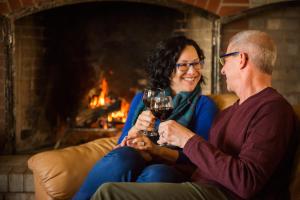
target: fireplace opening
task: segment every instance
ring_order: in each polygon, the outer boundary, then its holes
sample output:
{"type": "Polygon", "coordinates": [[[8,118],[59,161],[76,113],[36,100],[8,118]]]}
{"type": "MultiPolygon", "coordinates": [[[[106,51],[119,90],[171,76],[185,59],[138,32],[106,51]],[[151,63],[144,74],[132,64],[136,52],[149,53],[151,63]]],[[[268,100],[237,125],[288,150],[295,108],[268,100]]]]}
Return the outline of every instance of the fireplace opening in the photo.
{"type": "MultiPolygon", "coordinates": [[[[61,7],[45,11],[21,18],[15,22],[15,82],[14,86],[17,151],[25,151],[53,145],[61,133],[66,131],[70,126],[74,128],[103,128],[108,125],[102,124],[100,119],[85,122],[76,121],[86,113],[93,98],[101,93],[104,79],[109,89],[105,98],[110,99],[111,111],[118,110],[112,106],[121,106],[122,102],[129,103],[134,94],[146,85],[146,77],[144,68],[145,59],[156,43],[160,40],[175,34],[185,16],[180,12],[170,8],[138,3],[105,3],[88,3],[61,7]]],[[[106,119],[111,117],[111,112],[103,114],[106,119]]],[[[108,108],[101,107],[107,112],[108,108]]]]}

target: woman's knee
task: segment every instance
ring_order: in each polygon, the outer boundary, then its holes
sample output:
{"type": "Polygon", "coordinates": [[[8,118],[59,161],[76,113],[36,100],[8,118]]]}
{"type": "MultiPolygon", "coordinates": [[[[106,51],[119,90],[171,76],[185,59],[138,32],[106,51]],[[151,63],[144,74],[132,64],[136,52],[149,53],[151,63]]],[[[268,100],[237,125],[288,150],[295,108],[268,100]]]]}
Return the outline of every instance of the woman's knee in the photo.
{"type": "Polygon", "coordinates": [[[139,165],[144,165],[145,161],[138,151],[133,148],[129,147],[121,147],[116,149],[115,149],[102,158],[101,162],[108,162],[114,165],[130,166],[139,165]]]}
{"type": "Polygon", "coordinates": [[[140,175],[137,180],[137,182],[182,182],[187,180],[185,176],[179,172],[173,167],[163,164],[153,164],[155,165],[151,165],[144,169],[140,175]]]}

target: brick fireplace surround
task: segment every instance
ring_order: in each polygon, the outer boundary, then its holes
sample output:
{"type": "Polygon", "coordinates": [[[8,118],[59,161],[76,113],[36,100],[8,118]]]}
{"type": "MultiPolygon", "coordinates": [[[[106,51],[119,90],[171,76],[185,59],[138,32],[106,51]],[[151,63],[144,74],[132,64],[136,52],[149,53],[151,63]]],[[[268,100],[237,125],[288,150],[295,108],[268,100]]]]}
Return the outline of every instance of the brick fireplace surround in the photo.
{"type": "MultiPolygon", "coordinates": [[[[299,77],[300,69],[299,65],[300,45],[300,1],[260,0],[122,0],[118,1],[110,0],[103,1],[67,0],[0,0],[0,7],[0,94],[0,154],[4,154],[0,159],[0,199],[33,199],[34,190],[32,176],[26,165],[28,154],[39,151],[41,147],[54,145],[55,139],[55,132],[52,136],[49,132],[43,134],[44,129],[38,129],[27,121],[29,105],[41,98],[32,76],[37,69],[35,65],[39,65],[41,70],[45,63],[37,60],[28,63],[20,61],[20,57],[25,56],[21,53],[24,49],[26,56],[35,56],[43,54],[43,45],[37,49],[31,48],[31,44],[38,43],[40,39],[45,37],[43,32],[44,28],[31,23],[32,19],[40,13],[51,12],[63,7],[76,5],[77,7],[84,3],[92,3],[100,7],[106,3],[126,3],[126,6],[130,5],[139,6],[139,4],[148,5],[155,9],[162,9],[174,16],[171,23],[162,28],[161,36],[154,38],[158,40],[173,34],[184,34],[198,42],[204,50],[206,57],[206,67],[203,74],[208,78],[202,92],[206,94],[226,92],[225,83],[219,73],[220,67],[216,59],[219,54],[227,46],[226,41],[235,33],[244,29],[257,29],[265,31],[271,34],[278,45],[279,52],[278,61],[274,72],[273,86],[283,94],[293,104],[300,104],[300,81],[299,77]],[[11,157],[10,154],[24,154],[11,157]]],[[[47,128],[49,124],[46,117],[41,119],[47,128]]],[[[40,107],[38,111],[45,112],[46,108],[40,107]]],[[[36,112],[29,113],[34,116],[36,112]]],[[[33,104],[39,106],[42,104],[33,104]]]]}

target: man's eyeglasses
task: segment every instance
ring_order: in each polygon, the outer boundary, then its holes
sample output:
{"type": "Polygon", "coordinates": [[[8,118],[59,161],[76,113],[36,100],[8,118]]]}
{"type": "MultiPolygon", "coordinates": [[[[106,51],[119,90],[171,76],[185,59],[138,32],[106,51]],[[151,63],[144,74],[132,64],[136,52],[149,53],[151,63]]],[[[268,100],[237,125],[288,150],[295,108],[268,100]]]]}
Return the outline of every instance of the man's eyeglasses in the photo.
{"type": "Polygon", "coordinates": [[[201,61],[197,61],[189,63],[178,63],[175,65],[179,71],[185,72],[189,70],[190,67],[193,67],[196,71],[200,71],[202,68],[204,64],[204,60],[199,60],[201,61]]]}
{"type": "Polygon", "coordinates": [[[225,59],[226,57],[238,55],[240,52],[234,52],[230,53],[224,54],[220,56],[219,60],[222,66],[223,65],[225,64],[225,59]]]}

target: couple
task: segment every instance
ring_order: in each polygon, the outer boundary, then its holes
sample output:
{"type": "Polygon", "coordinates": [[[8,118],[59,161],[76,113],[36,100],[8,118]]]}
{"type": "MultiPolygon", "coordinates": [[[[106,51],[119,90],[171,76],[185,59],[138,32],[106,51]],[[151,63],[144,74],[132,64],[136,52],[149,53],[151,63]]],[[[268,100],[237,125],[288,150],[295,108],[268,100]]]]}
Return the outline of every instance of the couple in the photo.
{"type": "MultiPolygon", "coordinates": [[[[288,185],[296,132],[296,118],[291,106],[287,102],[278,92],[271,87],[271,74],[275,63],[277,51],[274,42],[267,34],[259,31],[243,31],[233,36],[230,40],[226,55],[220,56],[223,65],[221,73],[226,76],[227,89],[235,93],[239,98],[237,102],[217,115],[209,132],[209,141],[206,141],[206,132],[210,125],[210,121],[197,121],[208,117],[202,115],[216,108],[211,100],[204,96],[192,97],[197,91],[198,83],[201,79],[201,63],[203,59],[194,46],[189,44],[180,49],[179,55],[170,61],[166,61],[165,66],[174,66],[169,75],[163,68],[153,69],[159,71],[150,77],[150,82],[161,84],[155,75],[160,73],[168,74],[170,78],[165,79],[167,83],[175,98],[185,91],[192,100],[187,110],[176,118],[160,123],[158,131],[160,135],[159,144],[165,143],[177,146],[183,149],[177,151],[173,150],[161,149],[152,143],[145,137],[137,135],[138,130],[144,129],[153,124],[153,120],[151,114],[144,110],[137,118],[136,122],[128,132],[128,137],[121,139],[120,147],[115,149],[95,165],[105,165],[105,160],[123,159],[126,165],[132,161],[131,156],[136,156],[134,159],[143,164],[140,168],[130,169],[128,173],[121,174],[120,180],[103,180],[91,199],[181,199],[288,199],[288,185]],[[192,112],[190,120],[187,124],[181,124],[178,120],[192,112]],[[181,163],[190,170],[176,168],[181,163]],[[127,152],[121,155],[114,156],[120,151],[127,152]],[[151,169],[151,166],[162,166],[160,172],[159,167],[151,169]],[[136,181],[141,183],[119,183],[136,181]],[[189,177],[189,170],[194,173],[189,177]],[[204,124],[207,129],[201,128],[204,124]],[[184,67],[183,72],[179,67],[184,67]],[[138,157],[135,152],[140,152],[138,157]],[[145,144],[141,147],[137,144],[145,144]]],[[[91,172],[86,181],[86,188],[99,180],[92,180],[91,172]]],[[[110,170],[103,168],[101,178],[110,170]]],[[[83,191],[84,184],[75,197],[83,191]]],[[[172,51],[167,51],[166,55],[172,54],[172,51]]],[[[113,162],[106,162],[107,167],[113,162]]],[[[123,167],[116,164],[116,168],[123,167]]],[[[210,114],[211,120],[214,114],[210,114]]]]}

